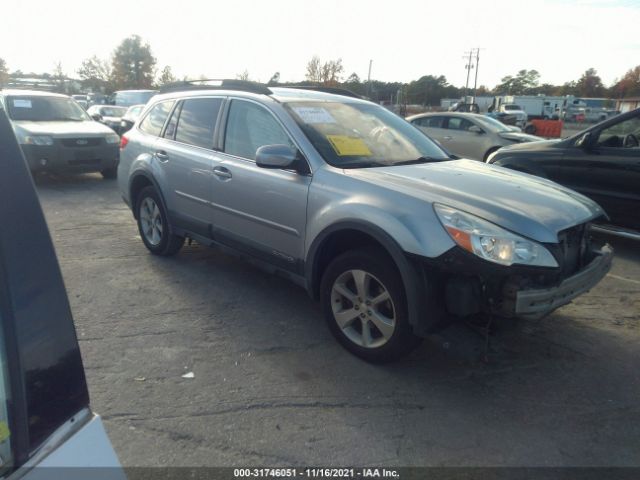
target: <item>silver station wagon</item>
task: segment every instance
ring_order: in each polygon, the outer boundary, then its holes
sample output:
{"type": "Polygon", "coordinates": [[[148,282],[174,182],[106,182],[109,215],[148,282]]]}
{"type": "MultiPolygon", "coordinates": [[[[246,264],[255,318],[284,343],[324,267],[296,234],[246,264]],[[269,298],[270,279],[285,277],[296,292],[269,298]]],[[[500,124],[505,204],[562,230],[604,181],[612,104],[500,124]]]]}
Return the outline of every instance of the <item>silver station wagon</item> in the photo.
{"type": "Polygon", "coordinates": [[[425,335],[462,318],[492,314],[510,317],[540,318],[592,288],[609,271],[613,251],[607,246],[597,247],[590,242],[589,223],[603,215],[602,209],[588,198],[547,180],[466,159],[452,159],[448,153],[406,121],[378,105],[337,90],[332,93],[294,88],[279,88],[239,81],[179,82],[152,99],[133,128],[122,137],[118,179],[123,199],[132,209],[144,245],[155,255],[174,255],[188,238],[205,245],[226,247],[303,286],[321,304],[328,326],[343,347],[372,363],[393,360],[412,350],[425,335]]]}

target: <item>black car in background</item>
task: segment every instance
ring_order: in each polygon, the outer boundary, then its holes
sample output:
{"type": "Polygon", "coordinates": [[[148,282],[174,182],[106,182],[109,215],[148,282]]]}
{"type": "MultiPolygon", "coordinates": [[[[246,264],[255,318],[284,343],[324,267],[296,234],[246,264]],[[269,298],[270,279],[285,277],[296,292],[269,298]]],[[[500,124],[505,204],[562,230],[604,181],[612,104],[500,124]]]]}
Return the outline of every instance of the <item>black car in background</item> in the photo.
{"type": "Polygon", "coordinates": [[[546,178],[573,189],[598,202],[609,216],[609,224],[622,235],[640,239],[640,109],[636,109],[603,122],[565,139],[518,144],[502,148],[488,157],[487,162],[546,178]]]}

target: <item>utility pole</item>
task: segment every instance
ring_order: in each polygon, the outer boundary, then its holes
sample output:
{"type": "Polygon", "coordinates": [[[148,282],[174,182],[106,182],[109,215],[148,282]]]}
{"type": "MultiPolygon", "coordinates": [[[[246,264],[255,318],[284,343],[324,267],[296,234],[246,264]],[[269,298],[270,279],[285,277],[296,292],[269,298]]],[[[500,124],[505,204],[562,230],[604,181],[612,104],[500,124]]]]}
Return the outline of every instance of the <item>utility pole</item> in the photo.
{"type": "Polygon", "coordinates": [[[371,76],[372,62],[373,60],[371,59],[369,63],[368,75],[367,86],[367,96],[370,100],[371,98],[371,76]]]}
{"type": "Polygon", "coordinates": [[[467,70],[467,74],[465,88],[465,96],[464,103],[467,103],[467,98],[466,98],[469,94],[469,81],[470,71],[473,67],[473,63],[472,58],[474,51],[473,49],[468,52],[465,52],[465,56],[462,58],[467,59],[467,63],[466,62],[465,69],[467,70]],[[468,60],[467,58],[467,54],[468,56],[468,60]]]}
{"type": "Polygon", "coordinates": [[[480,49],[479,47],[475,49],[476,53],[476,56],[475,73],[474,88],[473,103],[476,103],[477,89],[477,82],[479,66],[479,53],[480,49]]]}

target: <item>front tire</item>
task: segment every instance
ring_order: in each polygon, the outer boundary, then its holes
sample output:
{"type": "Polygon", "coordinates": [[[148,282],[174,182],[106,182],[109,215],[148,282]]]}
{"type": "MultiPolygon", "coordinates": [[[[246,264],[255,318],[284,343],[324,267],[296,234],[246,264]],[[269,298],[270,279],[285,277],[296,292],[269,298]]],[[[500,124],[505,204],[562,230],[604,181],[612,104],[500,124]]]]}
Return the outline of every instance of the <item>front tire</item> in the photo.
{"type": "Polygon", "coordinates": [[[144,244],[151,253],[162,256],[170,256],[176,254],[181,248],[184,243],[184,237],[173,235],[162,200],[154,187],[148,186],[143,189],[138,196],[136,202],[136,215],[139,232],[144,244]]]}
{"type": "Polygon", "coordinates": [[[321,303],[325,319],[332,333],[343,347],[360,358],[373,363],[384,363],[396,360],[410,352],[421,343],[421,339],[414,335],[408,320],[408,308],[402,280],[396,267],[383,251],[376,249],[351,250],[338,256],[329,264],[322,278],[320,290],[321,303]]]}

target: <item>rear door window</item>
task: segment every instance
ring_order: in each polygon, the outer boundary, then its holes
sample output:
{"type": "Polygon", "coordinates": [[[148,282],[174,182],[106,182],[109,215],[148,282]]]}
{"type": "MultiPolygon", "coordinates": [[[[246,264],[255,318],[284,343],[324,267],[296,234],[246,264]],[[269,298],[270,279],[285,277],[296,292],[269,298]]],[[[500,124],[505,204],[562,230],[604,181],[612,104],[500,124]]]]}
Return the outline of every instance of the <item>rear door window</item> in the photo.
{"type": "Polygon", "coordinates": [[[170,112],[172,107],[175,102],[172,100],[161,102],[153,106],[149,112],[140,124],[139,128],[144,132],[155,136],[159,136],[170,112]]]}
{"type": "Polygon", "coordinates": [[[438,116],[432,117],[424,117],[416,119],[413,123],[418,126],[430,128],[443,128],[444,117],[438,116]]]}
{"type": "Polygon", "coordinates": [[[184,100],[177,124],[175,136],[175,141],[209,149],[213,148],[215,127],[223,100],[222,98],[196,98],[184,100]]]}
{"type": "Polygon", "coordinates": [[[463,118],[457,117],[450,117],[448,121],[448,129],[453,130],[458,130],[467,131],[473,124],[469,121],[463,118]]]}

